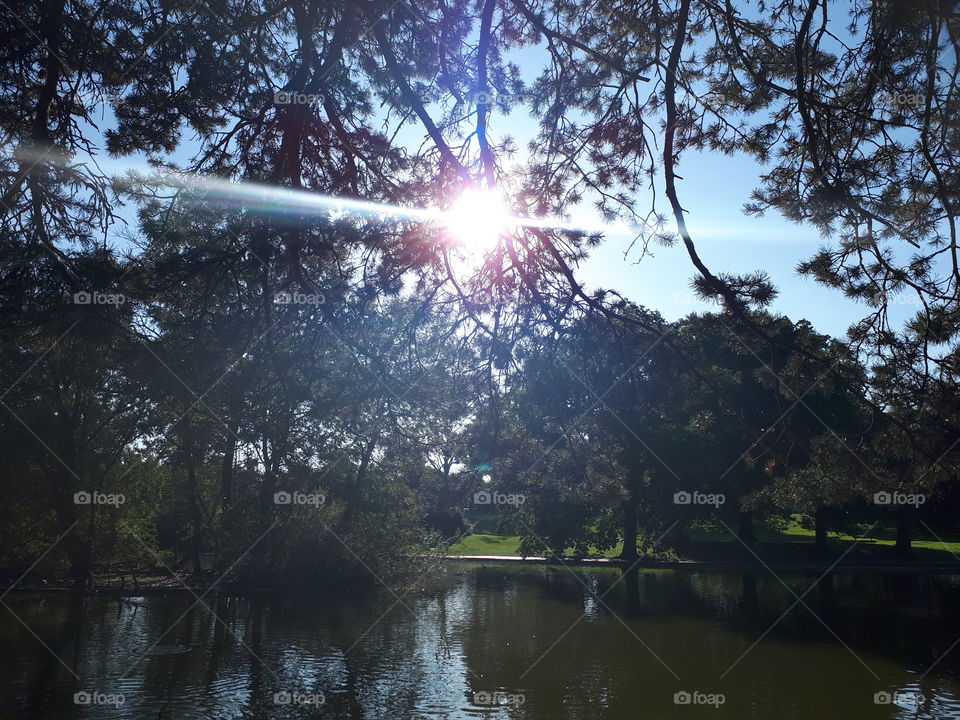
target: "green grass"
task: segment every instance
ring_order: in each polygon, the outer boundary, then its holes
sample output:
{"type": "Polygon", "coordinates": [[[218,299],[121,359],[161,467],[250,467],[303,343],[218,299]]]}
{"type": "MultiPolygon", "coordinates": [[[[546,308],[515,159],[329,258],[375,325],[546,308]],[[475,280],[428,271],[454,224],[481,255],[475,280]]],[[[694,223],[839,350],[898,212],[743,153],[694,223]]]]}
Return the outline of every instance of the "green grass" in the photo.
{"type": "MultiPolygon", "coordinates": [[[[473,524],[473,532],[448,548],[448,554],[455,555],[476,555],[519,556],[520,536],[511,534],[502,534],[514,528],[501,527],[502,516],[495,512],[472,512],[469,518],[473,524]]],[[[601,552],[591,549],[590,556],[614,557],[620,554],[623,543],[618,543],[614,548],[601,552]]],[[[534,555],[543,555],[538,550],[534,555]]]]}
{"type": "MultiPolygon", "coordinates": [[[[782,529],[759,528],[753,550],[766,562],[790,562],[799,563],[837,558],[850,548],[853,539],[845,534],[829,533],[829,552],[822,559],[813,555],[814,530],[801,527],[800,516],[795,515],[782,529]]],[[[682,558],[711,562],[754,561],[753,554],[723,528],[691,528],[689,534],[690,542],[682,558]]],[[[455,555],[490,555],[511,556],[519,554],[520,537],[515,535],[498,535],[489,531],[497,529],[485,521],[476,528],[488,531],[469,535],[450,547],[449,553],[455,555]]],[[[895,528],[877,526],[847,554],[846,560],[853,562],[879,562],[896,560],[893,550],[895,543],[895,528]]],[[[921,531],[914,532],[912,560],[933,562],[960,562],[960,536],[941,536],[942,542],[921,531]]],[[[605,552],[593,554],[612,558],[620,554],[620,545],[605,552]]]]}
{"type": "MultiPolygon", "coordinates": [[[[455,555],[482,555],[515,556],[519,555],[520,536],[476,533],[464,537],[461,541],[449,547],[448,554],[455,555]]],[[[618,543],[618,545],[603,552],[592,551],[590,556],[616,557],[621,553],[622,543],[618,543]]]]}
{"type": "Polygon", "coordinates": [[[488,534],[472,534],[463,538],[457,543],[451,546],[448,551],[451,555],[485,555],[514,556],[519,554],[520,537],[488,534]]]}

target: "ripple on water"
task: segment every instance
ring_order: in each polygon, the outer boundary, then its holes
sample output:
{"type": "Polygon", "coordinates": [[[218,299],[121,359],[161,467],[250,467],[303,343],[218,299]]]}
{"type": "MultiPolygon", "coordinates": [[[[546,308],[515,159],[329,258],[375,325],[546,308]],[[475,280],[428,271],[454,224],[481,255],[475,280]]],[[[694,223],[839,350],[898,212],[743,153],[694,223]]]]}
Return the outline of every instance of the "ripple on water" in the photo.
{"type": "Polygon", "coordinates": [[[146,718],[161,720],[199,720],[239,718],[249,706],[250,696],[249,686],[250,673],[237,671],[225,673],[203,686],[176,684],[174,690],[154,680],[148,688],[143,677],[126,678],[113,684],[110,691],[122,693],[126,702],[118,708],[94,709],[92,713],[85,716],[97,720],[142,720],[146,718]]]}
{"type": "Polygon", "coordinates": [[[188,646],[176,644],[172,644],[168,645],[156,645],[146,653],[146,657],[151,657],[177,655],[190,652],[192,648],[188,646]]]}
{"type": "Polygon", "coordinates": [[[950,693],[939,691],[933,691],[916,683],[910,683],[891,691],[891,705],[897,708],[893,717],[902,720],[909,718],[913,720],[941,720],[945,718],[955,718],[960,717],[960,698],[950,693]]]}

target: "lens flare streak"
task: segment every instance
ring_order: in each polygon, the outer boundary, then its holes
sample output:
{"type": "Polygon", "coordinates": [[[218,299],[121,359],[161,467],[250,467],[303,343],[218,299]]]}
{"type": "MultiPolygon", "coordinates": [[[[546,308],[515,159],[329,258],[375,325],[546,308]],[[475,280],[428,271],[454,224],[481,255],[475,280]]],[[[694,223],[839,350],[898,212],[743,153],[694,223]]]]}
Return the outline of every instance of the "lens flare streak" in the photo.
{"type": "Polygon", "coordinates": [[[487,244],[491,233],[520,228],[588,233],[625,234],[638,235],[646,229],[638,224],[605,222],[601,220],[572,222],[561,218],[516,216],[509,213],[505,204],[499,205],[490,201],[491,194],[470,188],[447,209],[413,207],[326,195],[303,189],[279,187],[255,182],[238,182],[222,178],[189,174],[143,166],[137,167],[110,160],[102,161],[98,165],[127,183],[142,182],[165,186],[193,194],[200,202],[217,201],[228,203],[243,209],[257,212],[312,215],[324,215],[335,220],[350,216],[360,216],[376,222],[392,218],[443,225],[468,240],[481,238],[481,244],[487,244]]]}

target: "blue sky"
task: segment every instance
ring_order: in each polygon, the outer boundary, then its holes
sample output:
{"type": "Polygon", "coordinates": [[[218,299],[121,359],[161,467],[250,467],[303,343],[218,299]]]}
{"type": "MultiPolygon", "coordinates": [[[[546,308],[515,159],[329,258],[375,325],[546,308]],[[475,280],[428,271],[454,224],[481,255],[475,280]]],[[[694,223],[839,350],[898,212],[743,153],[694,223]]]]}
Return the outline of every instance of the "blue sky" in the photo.
{"type": "MultiPolygon", "coordinates": [[[[741,209],[758,183],[763,168],[750,158],[709,153],[685,154],[681,162],[678,192],[682,203],[688,210],[688,226],[701,256],[714,273],[762,270],[769,274],[780,294],[770,308],[795,320],[806,318],[820,331],[843,337],[847,328],[870,311],[865,304],[846,298],[841,291],[826,287],[796,273],[796,265],[831,240],[822,237],[817,229],[789,222],[773,211],[760,218],[745,215],[741,209]]],[[[581,268],[580,277],[591,288],[602,287],[616,289],[633,301],[658,310],[670,321],[696,310],[706,310],[717,307],[695,300],[689,282],[696,272],[681,241],[669,248],[653,247],[654,257],[646,257],[637,263],[640,253],[636,250],[625,259],[623,254],[631,238],[610,236],[581,268]]],[[[899,324],[914,312],[904,297],[895,299],[890,308],[890,319],[899,324]]]]}

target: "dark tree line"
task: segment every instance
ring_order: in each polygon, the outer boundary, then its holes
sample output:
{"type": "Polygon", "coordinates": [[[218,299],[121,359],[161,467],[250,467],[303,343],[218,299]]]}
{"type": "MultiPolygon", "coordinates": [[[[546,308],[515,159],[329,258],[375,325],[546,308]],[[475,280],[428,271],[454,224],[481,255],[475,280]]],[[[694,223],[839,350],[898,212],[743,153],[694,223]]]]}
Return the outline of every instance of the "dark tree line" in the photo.
{"type": "Polygon", "coordinates": [[[816,551],[827,550],[828,531],[856,537],[875,527],[896,529],[897,550],[906,554],[918,529],[926,538],[954,532],[957,467],[955,410],[942,406],[914,427],[902,422],[913,410],[892,405],[882,414],[866,398],[875,392],[869,372],[845,343],[816,332],[808,322],[760,314],[750,318],[772,329],[778,342],[771,346],[720,314],[693,315],[668,324],[651,311],[627,305],[619,310],[662,329],[653,334],[591,314],[532,345],[508,399],[512,428],[504,439],[484,435],[479,447],[504,460],[495,465],[504,486],[527,497],[512,527],[523,536],[523,550],[530,554],[603,551],[623,542],[623,558],[637,558],[638,549],[653,552],[674,548],[683,551],[693,528],[714,528],[729,540],[754,543],[758,526],[781,527],[797,515],[814,530],[816,551]],[[683,352],[683,363],[664,341],[667,337],[683,352]]]}

